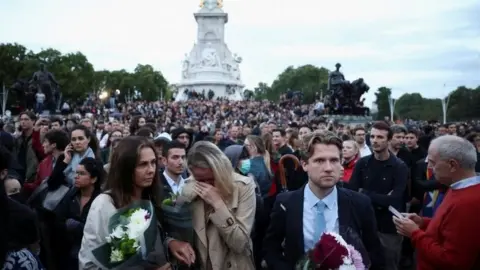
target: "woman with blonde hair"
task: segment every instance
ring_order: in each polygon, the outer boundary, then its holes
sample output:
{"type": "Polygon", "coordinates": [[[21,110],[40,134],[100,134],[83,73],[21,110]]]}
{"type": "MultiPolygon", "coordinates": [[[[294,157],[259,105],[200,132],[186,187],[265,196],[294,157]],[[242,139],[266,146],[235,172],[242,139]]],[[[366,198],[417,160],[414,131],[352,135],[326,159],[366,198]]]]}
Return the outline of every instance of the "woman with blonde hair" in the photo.
{"type": "Polygon", "coordinates": [[[192,203],[192,221],[195,234],[195,247],[197,252],[196,257],[201,269],[206,270],[240,269],[245,270],[255,269],[253,259],[253,248],[250,236],[254,222],[256,201],[255,194],[255,184],[252,178],[241,175],[235,172],[230,160],[217,146],[210,142],[201,141],[194,144],[188,152],[187,159],[187,165],[191,175],[182,190],[182,196],[192,203]]]}
{"type": "Polygon", "coordinates": [[[341,178],[342,182],[347,183],[349,182],[352,175],[357,161],[360,157],[359,153],[359,149],[355,141],[351,140],[345,140],[344,142],[343,140],[342,151],[342,163],[344,170],[343,177],[341,178]]]}

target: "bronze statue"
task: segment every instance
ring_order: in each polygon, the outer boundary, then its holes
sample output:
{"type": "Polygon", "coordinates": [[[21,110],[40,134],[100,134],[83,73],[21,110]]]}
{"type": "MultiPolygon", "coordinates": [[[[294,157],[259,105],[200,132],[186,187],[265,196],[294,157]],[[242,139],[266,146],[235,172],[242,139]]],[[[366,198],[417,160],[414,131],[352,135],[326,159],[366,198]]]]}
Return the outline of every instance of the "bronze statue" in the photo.
{"type": "Polygon", "coordinates": [[[30,84],[39,91],[43,92],[46,98],[45,101],[46,108],[52,112],[54,112],[56,108],[54,107],[56,106],[55,93],[58,89],[59,84],[54,77],[52,73],[48,72],[44,64],[40,64],[40,69],[34,73],[32,79],[30,80],[30,84]]]}
{"type": "Polygon", "coordinates": [[[369,87],[364,81],[362,77],[352,82],[345,80],[344,74],[340,72],[341,64],[337,63],[336,66],[336,70],[329,74],[328,83],[328,94],[327,94],[329,101],[324,103],[331,107],[333,106],[334,108],[329,108],[336,112],[334,114],[347,114],[364,115],[366,111],[364,107],[360,106],[361,102],[361,98],[364,93],[368,92],[369,87]]]}
{"type": "Polygon", "coordinates": [[[329,74],[328,83],[328,90],[331,91],[335,90],[341,85],[345,82],[345,78],[343,74],[339,69],[340,69],[341,65],[342,64],[338,63],[335,66],[336,68],[337,69],[329,74]]]}

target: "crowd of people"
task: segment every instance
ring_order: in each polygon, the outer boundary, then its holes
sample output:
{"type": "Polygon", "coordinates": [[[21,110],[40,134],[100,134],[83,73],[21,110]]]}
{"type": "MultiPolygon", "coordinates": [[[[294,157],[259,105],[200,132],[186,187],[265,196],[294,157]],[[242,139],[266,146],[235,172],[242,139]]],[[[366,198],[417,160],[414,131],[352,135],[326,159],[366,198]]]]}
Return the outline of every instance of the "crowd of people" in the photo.
{"type": "Polygon", "coordinates": [[[118,105],[119,110],[104,109],[95,99],[70,108],[61,115],[42,117],[30,111],[22,112],[14,123],[2,122],[0,160],[0,269],[102,269],[91,250],[105,243],[109,232],[109,221],[116,211],[141,200],[150,201],[155,208],[157,231],[154,248],[142,262],[131,266],[127,269],[192,269],[213,270],[236,269],[241,270],[258,269],[291,270],[315,244],[321,234],[329,232],[353,236],[368,268],[392,270],[415,267],[421,270],[480,269],[480,196],[480,176],[480,130],[472,123],[454,123],[443,125],[436,123],[396,124],[380,121],[354,126],[331,121],[315,112],[315,104],[303,105],[294,100],[284,100],[279,103],[267,101],[235,101],[139,102],[118,105]],[[173,194],[184,197],[190,210],[192,239],[177,237],[161,204],[173,194]],[[389,210],[390,206],[403,213],[397,218],[389,210]]]}

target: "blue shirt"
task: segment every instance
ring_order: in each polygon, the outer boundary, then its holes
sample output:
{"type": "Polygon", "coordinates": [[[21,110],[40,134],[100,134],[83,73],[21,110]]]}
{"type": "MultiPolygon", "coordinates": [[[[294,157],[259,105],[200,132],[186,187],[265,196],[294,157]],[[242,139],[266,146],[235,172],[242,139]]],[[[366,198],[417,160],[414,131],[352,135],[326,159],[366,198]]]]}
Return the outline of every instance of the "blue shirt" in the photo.
{"type": "Polygon", "coordinates": [[[474,176],[457,182],[450,185],[450,188],[454,190],[463,189],[472,186],[480,184],[480,176],[474,176]]]}
{"type": "MultiPolygon", "coordinates": [[[[312,191],[310,188],[310,183],[305,185],[304,194],[303,217],[303,227],[304,247],[305,251],[311,250],[319,239],[314,239],[315,225],[315,219],[317,214],[315,206],[320,200],[312,191]]],[[[324,211],[324,215],[326,223],[326,232],[330,232],[339,233],[338,214],[338,196],[336,187],[334,187],[331,193],[321,200],[326,206],[324,211]]]]}

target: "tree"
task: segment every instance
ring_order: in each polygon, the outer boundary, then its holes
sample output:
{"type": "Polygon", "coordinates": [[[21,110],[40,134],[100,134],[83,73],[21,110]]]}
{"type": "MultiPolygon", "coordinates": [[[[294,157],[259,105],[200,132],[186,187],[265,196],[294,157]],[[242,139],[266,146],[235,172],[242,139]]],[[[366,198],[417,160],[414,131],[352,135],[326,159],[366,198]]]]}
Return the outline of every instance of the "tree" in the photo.
{"type": "Polygon", "coordinates": [[[165,79],[160,71],[155,71],[151,65],[143,65],[139,64],[135,69],[133,76],[135,86],[137,91],[141,93],[143,99],[151,101],[158,100],[160,99],[160,97],[165,95],[168,88],[168,83],[165,79]]]}
{"type": "MultiPolygon", "coordinates": [[[[254,88],[253,93],[253,99],[257,100],[261,100],[266,99],[268,95],[271,91],[271,87],[266,83],[262,82],[259,82],[257,87],[254,88]]],[[[250,89],[249,91],[251,91],[250,89]]]]}
{"type": "MultiPolygon", "coordinates": [[[[406,93],[397,99],[395,106],[395,116],[402,119],[431,120],[443,121],[442,103],[441,99],[431,99],[422,97],[420,93],[406,93]]],[[[480,118],[480,106],[477,105],[480,103],[480,86],[475,89],[472,89],[461,86],[450,93],[449,97],[447,113],[447,120],[452,121],[468,120],[480,118]]],[[[376,94],[376,102],[379,112],[378,119],[383,119],[384,116],[390,116],[388,101],[388,97],[391,92],[387,87],[380,87],[376,94]]]]}
{"type": "Polygon", "coordinates": [[[23,46],[16,43],[12,44],[0,44],[0,86],[4,84],[8,86],[12,85],[22,72],[24,68],[24,62],[27,57],[27,49],[23,46]]]}
{"type": "Polygon", "coordinates": [[[266,94],[266,98],[273,100],[279,100],[280,95],[284,94],[289,90],[302,92],[304,96],[304,103],[313,103],[315,100],[316,93],[327,90],[329,70],[325,68],[321,67],[320,68],[313,65],[305,65],[297,68],[290,66],[281,73],[272,84],[271,89],[266,94]]]}
{"type": "MultiPolygon", "coordinates": [[[[7,87],[11,86],[15,81],[21,79],[30,80],[34,72],[38,70],[40,63],[46,64],[47,70],[54,75],[60,86],[60,90],[63,95],[64,99],[82,99],[90,93],[97,94],[103,91],[107,91],[110,95],[118,88],[121,92],[120,99],[124,100],[126,94],[130,93],[132,95],[136,94],[146,100],[158,100],[162,95],[165,97],[171,94],[168,89],[168,83],[160,71],[153,70],[153,66],[138,64],[133,73],[129,72],[124,69],[113,71],[104,70],[96,71],[85,55],[80,52],[63,54],[59,51],[52,48],[48,48],[36,53],[17,43],[12,44],[8,43],[6,44],[0,44],[0,87],[3,83],[7,87]]],[[[10,98],[8,103],[12,104],[10,98]]]]}
{"type": "Polygon", "coordinates": [[[440,99],[429,99],[423,98],[421,94],[417,93],[406,93],[399,98],[396,102],[395,108],[395,112],[397,116],[403,119],[414,119],[435,120],[439,120],[439,115],[441,118],[442,112],[441,103],[440,99]]]}
{"type": "Polygon", "coordinates": [[[480,119],[480,86],[474,89],[468,88],[464,86],[460,86],[450,94],[448,105],[447,116],[447,120],[463,120],[480,119]]]}
{"type": "Polygon", "coordinates": [[[376,100],[375,98],[375,103],[377,106],[378,111],[377,115],[377,119],[379,120],[383,120],[385,116],[390,116],[390,111],[388,98],[391,94],[391,89],[383,86],[379,88],[375,94],[376,100]]]}

